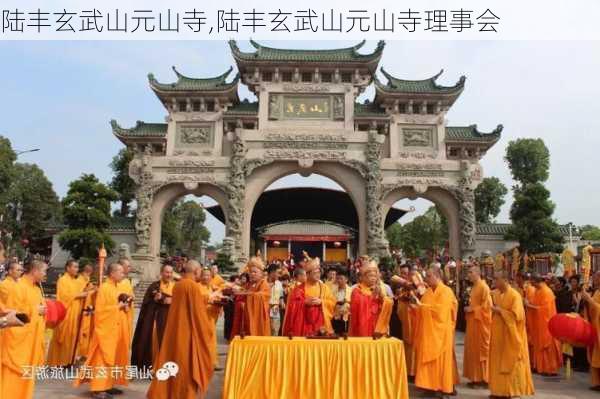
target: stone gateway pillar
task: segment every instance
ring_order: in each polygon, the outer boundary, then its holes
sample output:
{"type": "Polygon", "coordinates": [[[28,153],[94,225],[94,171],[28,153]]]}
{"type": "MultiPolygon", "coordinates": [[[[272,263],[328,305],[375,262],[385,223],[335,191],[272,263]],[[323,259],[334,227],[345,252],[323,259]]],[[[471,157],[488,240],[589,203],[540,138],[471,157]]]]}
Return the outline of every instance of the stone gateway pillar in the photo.
{"type": "Polygon", "coordinates": [[[366,149],[367,177],[366,181],[367,215],[367,227],[368,231],[367,240],[367,247],[368,255],[378,259],[389,255],[388,241],[385,238],[381,199],[382,201],[382,179],[380,163],[381,148],[384,141],[384,137],[378,134],[375,124],[368,133],[368,141],[366,149]]]}

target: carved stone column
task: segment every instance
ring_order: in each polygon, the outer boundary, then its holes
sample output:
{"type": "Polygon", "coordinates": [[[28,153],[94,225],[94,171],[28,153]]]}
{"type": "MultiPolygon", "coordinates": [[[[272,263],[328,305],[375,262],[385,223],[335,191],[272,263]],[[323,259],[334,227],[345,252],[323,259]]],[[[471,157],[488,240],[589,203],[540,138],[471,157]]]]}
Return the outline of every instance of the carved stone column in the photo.
{"type": "Polygon", "coordinates": [[[235,263],[239,266],[246,261],[242,243],[242,232],[245,214],[244,200],[246,183],[244,166],[245,164],[245,155],[247,151],[245,144],[241,136],[241,123],[239,123],[233,138],[229,180],[229,184],[226,189],[228,197],[228,222],[226,236],[233,241],[232,258],[235,263]]]}
{"type": "Polygon", "coordinates": [[[474,188],[471,176],[470,163],[467,161],[461,161],[461,177],[458,182],[458,199],[460,208],[459,212],[460,224],[460,240],[461,256],[464,258],[474,254],[476,241],[476,227],[475,204],[474,188]]]}
{"type": "Polygon", "coordinates": [[[380,165],[380,160],[381,148],[385,138],[377,133],[374,125],[369,132],[369,137],[366,152],[367,174],[366,178],[367,224],[367,250],[369,255],[378,259],[389,255],[388,243],[385,238],[384,229],[381,200],[382,188],[382,177],[380,165]]]}

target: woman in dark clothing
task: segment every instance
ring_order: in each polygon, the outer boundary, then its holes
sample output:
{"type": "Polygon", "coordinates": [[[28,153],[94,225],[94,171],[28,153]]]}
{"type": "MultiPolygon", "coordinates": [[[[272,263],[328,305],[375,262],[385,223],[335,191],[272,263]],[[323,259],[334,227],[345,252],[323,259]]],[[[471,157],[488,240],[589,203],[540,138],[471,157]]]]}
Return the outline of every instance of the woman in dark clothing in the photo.
{"type": "MultiPolygon", "coordinates": [[[[570,293],[573,312],[583,314],[583,303],[581,300],[581,292],[580,279],[579,275],[574,275],[569,278],[570,293]]],[[[587,355],[587,348],[573,347],[572,369],[576,371],[585,372],[589,371],[589,365],[587,355]]]]}

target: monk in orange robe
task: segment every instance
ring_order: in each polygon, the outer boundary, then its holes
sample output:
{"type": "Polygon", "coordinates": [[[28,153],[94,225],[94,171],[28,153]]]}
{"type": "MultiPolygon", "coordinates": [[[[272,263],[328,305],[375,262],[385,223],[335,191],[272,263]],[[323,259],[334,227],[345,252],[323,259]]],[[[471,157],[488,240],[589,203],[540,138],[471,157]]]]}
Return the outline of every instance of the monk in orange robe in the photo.
{"type": "Polygon", "coordinates": [[[384,335],[389,332],[389,325],[393,304],[393,300],[385,294],[386,292],[379,278],[379,272],[378,265],[372,260],[367,266],[363,266],[360,273],[360,282],[352,291],[350,303],[350,319],[349,336],[363,336],[384,335]]]}
{"type": "Polygon", "coordinates": [[[264,264],[259,257],[252,257],[246,266],[249,273],[249,281],[243,289],[234,288],[234,293],[237,298],[235,303],[234,316],[231,335],[232,338],[242,332],[242,322],[245,335],[270,336],[271,334],[270,324],[269,303],[271,290],[267,281],[264,275],[264,264]]]}
{"type": "Polygon", "coordinates": [[[525,304],[533,313],[533,327],[532,331],[534,364],[537,372],[543,375],[552,376],[557,375],[559,370],[562,365],[562,352],[560,342],[552,337],[548,328],[548,322],[556,313],[555,297],[552,291],[546,284],[542,277],[536,275],[532,281],[536,289],[532,302],[526,300],[525,304]]]}
{"type": "MultiPolygon", "coordinates": [[[[87,355],[89,348],[89,344],[91,340],[91,321],[93,316],[93,312],[87,311],[84,310],[81,321],[79,343],[78,341],[77,355],[79,360],[85,360],[85,356],[87,355]]],[[[96,285],[90,280],[94,269],[91,263],[87,263],[82,265],[78,278],[85,287],[85,290],[93,294],[97,289],[96,285]]],[[[92,295],[88,295],[84,300],[84,309],[92,309],[92,295]]]]}
{"type": "Polygon", "coordinates": [[[531,373],[525,323],[525,314],[521,295],[507,282],[507,272],[498,270],[495,274],[494,284],[496,288],[492,293],[493,303],[492,309],[493,313],[491,329],[489,367],[489,387],[492,397],[514,397],[534,395],[534,388],[531,373]]]}
{"type": "Polygon", "coordinates": [[[469,304],[464,310],[466,317],[466,330],[464,348],[463,375],[470,381],[469,386],[472,387],[479,385],[485,386],[488,381],[489,353],[489,348],[492,318],[490,289],[485,281],[481,279],[479,267],[471,267],[468,272],[468,277],[473,285],[470,293],[469,304]]]}
{"type": "Polygon", "coordinates": [[[130,305],[127,301],[119,301],[120,293],[119,284],[124,278],[123,266],[119,263],[111,263],[107,269],[108,277],[98,290],[95,302],[94,320],[93,327],[94,327],[87,357],[83,367],[91,371],[90,376],[80,372],[80,379],[74,381],[74,386],[89,382],[93,398],[102,399],[109,398],[111,394],[119,394],[123,392],[113,385],[129,385],[124,374],[113,374],[110,370],[126,370],[128,359],[129,338],[128,334],[127,317],[122,314],[129,311],[130,305]],[[108,370],[104,374],[100,370],[108,370]]]}
{"type": "Polygon", "coordinates": [[[333,334],[333,329],[331,324],[331,320],[336,302],[335,298],[327,285],[320,281],[321,274],[320,261],[318,257],[312,259],[308,259],[304,267],[306,274],[306,281],[295,286],[291,291],[288,297],[282,332],[282,336],[301,336],[314,335],[320,333],[333,334]]]}
{"type": "Polygon", "coordinates": [[[595,329],[596,335],[595,340],[595,344],[592,348],[588,348],[588,357],[590,364],[591,389],[595,391],[600,391],[600,288],[600,271],[593,274],[593,283],[595,290],[592,297],[586,290],[582,290],[581,297],[583,301],[587,304],[586,311],[588,320],[595,329]]]}
{"type": "Polygon", "coordinates": [[[17,318],[15,310],[11,310],[4,308],[0,305],[0,393],[4,392],[3,391],[3,385],[1,368],[2,362],[2,352],[1,348],[4,346],[2,329],[14,327],[21,327],[25,324],[17,318]]]}
{"type": "Polygon", "coordinates": [[[0,307],[5,307],[9,297],[13,295],[15,289],[16,289],[18,281],[21,276],[23,272],[23,267],[17,262],[10,262],[8,265],[6,278],[0,282],[0,307]]]}
{"type": "Polygon", "coordinates": [[[36,368],[42,366],[44,362],[45,350],[44,346],[45,318],[46,307],[39,284],[45,279],[47,267],[46,263],[34,259],[24,266],[25,274],[19,280],[13,294],[7,299],[5,308],[14,309],[18,313],[25,313],[30,321],[23,326],[2,330],[3,339],[0,348],[0,358],[2,362],[0,370],[2,385],[2,390],[0,394],[0,398],[19,399],[32,398],[35,384],[36,368]]]}
{"type": "Polygon", "coordinates": [[[210,271],[211,277],[210,284],[213,290],[213,291],[217,291],[221,290],[225,287],[226,283],[226,282],[219,274],[218,265],[214,265],[210,267],[210,271]]]}
{"type": "Polygon", "coordinates": [[[433,266],[426,271],[426,282],[429,287],[420,299],[413,293],[414,306],[417,312],[417,327],[414,344],[416,348],[416,367],[415,386],[428,391],[434,391],[442,395],[451,395],[455,392],[454,387],[459,381],[459,377],[454,354],[454,335],[457,311],[457,300],[452,289],[445,285],[442,281],[442,273],[439,267],[433,266]]]}
{"type": "MultiPolygon", "coordinates": [[[[220,291],[214,289],[210,282],[212,278],[211,269],[202,267],[197,270],[198,274],[196,279],[201,289],[202,295],[217,298],[221,298],[220,291]]],[[[216,330],[216,323],[222,311],[222,308],[215,299],[208,302],[207,313],[209,319],[215,326],[215,332],[216,330]]],[[[213,336],[213,340],[212,345],[214,349],[214,359],[213,359],[215,371],[221,370],[218,363],[217,348],[217,336],[216,332],[213,336]]]]}
{"type": "Polygon", "coordinates": [[[216,333],[213,322],[208,317],[208,304],[216,297],[207,295],[196,281],[197,269],[201,267],[197,261],[191,260],[186,263],[182,277],[175,285],[162,343],[159,353],[155,360],[154,365],[155,374],[147,393],[147,399],[195,399],[204,395],[213,373],[215,350],[213,337],[216,333]],[[166,362],[175,362],[178,366],[178,372],[175,377],[166,372],[170,369],[162,368],[166,362]]]}
{"type": "MultiPolygon", "coordinates": [[[[527,302],[532,302],[535,295],[536,288],[532,285],[527,274],[519,273],[516,277],[516,290],[520,293],[523,303],[527,302]]],[[[531,354],[530,358],[531,366],[535,371],[535,359],[533,355],[533,334],[534,329],[535,315],[533,310],[525,307],[526,325],[529,353],[531,354]]]]}
{"type": "Polygon", "coordinates": [[[131,266],[130,261],[126,258],[122,258],[118,261],[123,267],[125,277],[120,281],[118,289],[121,294],[125,294],[129,297],[129,301],[130,307],[124,312],[120,314],[123,316],[127,316],[127,320],[126,322],[128,329],[127,331],[128,337],[127,336],[128,348],[127,353],[129,353],[130,344],[132,340],[134,328],[133,321],[134,312],[133,310],[134,292],[133,288],[132,283],[128,276],[130,271],[131,266]]]}
{"type": "Polygon", "coordinates": [[[79,266],[75,260],[68,260],[65,266],[65,273],[57,280],[57,300],[63,303],[66,309],[66,315],[64,320],[54,329],[52,338],[49,348],[47,362],[49,366],[66,366],[74,363],[75,347],[81,312],[83,304],[89,292],[85,290],[85,282],[77,277],[79,266]]]}

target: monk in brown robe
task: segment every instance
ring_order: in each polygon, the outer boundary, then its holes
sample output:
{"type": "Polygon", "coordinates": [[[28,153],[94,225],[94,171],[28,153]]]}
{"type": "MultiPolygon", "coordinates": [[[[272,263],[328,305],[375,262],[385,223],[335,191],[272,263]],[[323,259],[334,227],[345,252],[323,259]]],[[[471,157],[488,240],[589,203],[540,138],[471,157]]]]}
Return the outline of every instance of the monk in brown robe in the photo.
{"type": "Polygon", "coordinates": [[[162,340],[166,323],[169,308],[172,298],[172,291],[175,284],[173,280],[173,267],[167,263],[161,266],[160,280],[153,282],[146,291],[140,310],[132,344],[131,364],[140,368],[144,368],[148,369],[152,366],[154,357],[158,354],[162,340]],[[149,348],[149,343],[152,343],[149,348]]]}
{"type": "Polygon", "coordinates": [[[331,323],[333,312],[336,302],[335,298],[330,291],[328,286],[320,281],[321,274],[320,261],[318,257],[312,259],[308,259],[304,267],[306,274],[306,282],[299,283],[292,289],[288,297],[282,332],[282,336],[301,336],[314,335],[320,333],[324,333],[333,334],[333,329],[331,323]]]}
{"type": "Polygon", "coordinates": [[[215,353],[213,337],[216,333],[214,323],[208,318],[208,304],[215,298],[205,294],[200,286],[196,281],[197,271],[200,265],[197,261],[191,260],[186,263],[182,277],[175,285],[162,343],[159,353],[154,362],[155,374],[147,394],[148,399],[196,399],[205,393],[213,373],[215,353]],[[178,367],[178,373],[174,376],[168,373],[171,369],[162,367],[168,362],[175,362],[178,367]]]}
{"type": "Polygon", "coordinates": [[[557,313],[554,294],[541,276],[534,276],[533,283],[536,289],[532,301],[525,301],[525,305],[534,315],[532,332],[534,365],[537,372],[546,376],[556,376],[562,364],[562,352],[560,343],[550,334],[548,326],[549,320],[557,313]]]}
{"type": "Polygon", "coordinates": [[[271,336],[269,306],[270,294],[270,287],[264,275],[264,264],[259,257],[252,257],[246,266],[249,273],[249,280],[245,287],[241,288],[237,287],[234,288],[234,293],[238,299],[234,311],[234,317],[231,335],[232,338],[241,333],[242,327],[246,335],[271,336]]]}
{"type": "Polygon", "coordinates": [[[473,388],[478,385],[487,386],[488,379],[489,357],[489,347],[492,317],[490,289],[485,281],[481,279],[479,267],[471,267],[468,272],[468,277],[473,285],[470,293],[469,304],[465,309],[466,319],[466,329],[464,347],[463,376],[469,380],[469,386],[473,388]]]}
{"type": "Polygon", "coordinates": [[[33,259],[24,266],[25,273],[18,281],[12,295],[8,298],[4,307],[8,309],[14,309],[18,313],[25,313],[30,321],[23,326],[6,329],[2,331],[2,343],[0,349],[2,390],[0,394],[0,398],[17,399],[27,399],[33,397],[36,375],[36,368],[42,366],[44,362],[45,349],[44,338],[46,305],[39,285],[46,277],[47,264],[33,259]]]}
{"type": "Polygon", "coordinates": [[[454,386],[459,382],[459,378],[454,353],[454,336],[457,312],[457,300],[452,290],[442,282],[442,273],[439,267],[433,266],[426,271],[426,282],[429,287],[420,299],[413,293],[413,306],[417,312],[417,328],[415,332],[416,362],[416,368],[415,385],[424,390],[437,392],[439,395],[446,396],[454,394],[454,386]]]}

